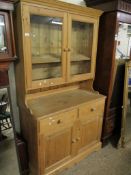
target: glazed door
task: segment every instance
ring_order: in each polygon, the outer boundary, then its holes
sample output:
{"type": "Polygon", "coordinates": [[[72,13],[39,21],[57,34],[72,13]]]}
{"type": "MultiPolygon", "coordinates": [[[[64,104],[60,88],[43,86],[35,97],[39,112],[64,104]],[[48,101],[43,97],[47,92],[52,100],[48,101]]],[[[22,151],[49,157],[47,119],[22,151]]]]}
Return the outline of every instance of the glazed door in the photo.
{"type": "Polygon", "coordinates": [[[93,78],[94,74],[94,66],[96,58],[97,34],[97,30],[98,26],[97,25],[97,21],[94,19],[90,19],[87,17],[82,16],[78,15],[68,15],[69,22],[68,31],[69,31],[68,36],[68,48],[69,46],[68,53],[68,68],[69,66],[68,73],[68,80],[71,81],[76,81],[85,80],[89,78],[93,78]]]}
{"type": "Polygon", "coordinates": [[[47,87],[56,85],[65,82],[66,53],[65,50],[66,46],[67,20],[67,14],[63,12],[55,11],[47,9],[40,8],[34,7],[30,7],[26,6],[23,11],[23,15],[25,20],[24,23],[24,37],[25,57],[26,67],[27,85],[28,89],[37,88],[47,87]]]}

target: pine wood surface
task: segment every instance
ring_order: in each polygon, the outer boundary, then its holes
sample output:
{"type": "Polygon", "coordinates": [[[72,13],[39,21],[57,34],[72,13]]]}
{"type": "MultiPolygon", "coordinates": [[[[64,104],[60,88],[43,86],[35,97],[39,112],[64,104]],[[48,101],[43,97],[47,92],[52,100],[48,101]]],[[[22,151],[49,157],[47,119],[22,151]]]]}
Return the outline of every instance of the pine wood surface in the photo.
{"type": "Polygon", "coordinates": [[[63,2],[56,0],[36,0],[38,1],[34,0],[16,0],[16,3],[19,2],[33,4],[35,4],[35,6],[43,6],[41,5],[45,6],[50,7],[50,6],[54,8],[55,8],[59,9],[58,8],[62,11],[63,10],[70,12],[70,11],[72,12],[76,12],[77,14],[81,14],[89,16],[91,15],[91,16],[93,15],[95,17],[99,17],[103,12],[100,10],[98,10],[90,8],[79,6],[74,4],[66,3],[68,2],[63,2]]]}
{"type": "Polygon", "coordinates": [[[35,117],[40,117],[55,113],[56,112],[68,109],[69,108],[75,107],[83,103],[85,103],[90,102],[94,100],[94,101],[103,98],[104,96],[97,94],[96,94],[82,90],[72,90],[74,91],[69,91],[62,93],[45,96],[41,97],[36,99],[28,100],[27,104],[30,109],[35,117]]]}
{"type": "Polygon", "coordinates": [[[97,37],[99,24],[99,17],[103,12],[89,8],[85,8],[70,4],[54,0],[19,0],[16,6],[16,17],[19,45],[20,60],[16,68],[17,84],[17,91],[18,91],[22,133],[28,144],[29,160],[30,174],[35,175],[56,174],[57,172],[69,167],[77,162],[90,153],[99,149],[101,146],[100,138],[102,125],[102,118],[104,109],[105,97],[94,92],[92,87],[95,71],[97,41],[97,37]],[[38,24],[35,16],[63,18],[62,19],[62,31],[60,27],[58,27],[48,26],[41,24],[41,18],[38,24]],[[72,30],[72,25],[73,21],[78,21],[78,27],[72,30]],[[83,24],[90,24],[86,26],[83,31],[83,24]],[[29,18],[32,13],[35,17],[29,18]],[[51,33],[47,30],[51,27],[51,33]],[[85,41],[86,38],[91,41],[85,41]],[[59,70],[61,67],[61,76],[59,70]],[[56,69],[52,69],[53,65],[56,69]],[[72,76],[71,74],[78,74],[72,76]],[[71,42],[71,36],[73,37],[71,42]],[[57,79],[56,77],[60,75],[57,79]]]}

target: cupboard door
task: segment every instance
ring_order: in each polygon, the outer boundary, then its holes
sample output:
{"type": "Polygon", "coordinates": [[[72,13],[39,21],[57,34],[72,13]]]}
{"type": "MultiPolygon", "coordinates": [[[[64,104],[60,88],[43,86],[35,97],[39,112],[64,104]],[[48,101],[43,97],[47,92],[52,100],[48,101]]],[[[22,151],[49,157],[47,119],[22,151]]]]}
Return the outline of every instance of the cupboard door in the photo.
{"type": "Polygon", "coordinates": [[[25,33],[25,43],[23,44],[27,45],[27,47],[25,51],[26,52],[25,61],[28,66],[26,72],[27,70],[27,78],[28,88],[34,88],[52,86],[62,83],[65,81],[65,69],[66,65],[65,61],[66,53],[65,49],[66,45],[66,36],[67,30],[66,32],[67,22],[67,14],[63,12],[55,11],[47,9],[34,7],[26,7],[25,5],[24,11],[25,25],[24,23],[25,33]]]}
{"type": "Polygon", "coordinates": [[[81,150],[88,147],[89,146],[98,142],[100,142],[101,133],[103,117],[102,117],[104,110],[104,100],[96,102],[94,102],[87,105],[88,104],[83,105],[79,108],[79,112],[80,128],[80,137],[79,150],[81,150]]]}
{"type": "Polygon", "coordinates": [[[67,112],[58,115],[47,118],[42,121],[40,121],[40,131],[39,135],[40,143],[39,150],[40,160],[41,170],[43,174],[45,168],[47,172],[54,169],[59,166],[64,162],[65,162],[71,158],[74,154],[74,150],[73,149],[75,144],[73,138],[75,138],[75,127],[74,129],[75,122],[77,115],[77,111],[75,110],[67,112]]]}
{"type": "Polygon", "coordinates": [[[69,159],[70,159],[72,152],[71,146],[73,128],[72,127],[70,128],[64,129],[60,131],[50,135],[50,133],[47,135],[41,134],[40,137],[39,155],[40,159],[40,165],[41,173],[43,174],[45,170],[48,171],[51,169],[53,170],[54,169],[60,165],[64,162],[65,162],[69,159]]]}
{"type": "Polygon", "coordinates": [[[98,142],[99,138],[99,131],[100,133],[99,129],[100,119],[99,117],[96,117],[92,120],[88,121],[88,120],[84,122],[81,122],[80,131],[80,137],[79,150],[81,150],[85,148],[86,148],[92,144],[94,144],[98,142]]]}
{"type": "Polygon", "coordinates": [[[87,17],[75,15],[70,15],[68,16],[69,22],[69,26],[68,31],[69,29],[68,38],[69,45],[68,56],[68,63],[69,69],[68,74],[68,78],[70,81],[74,81],[85,80],[89,78],[93,78],[94,74],[94,67],[96,57],[97,29],[98,29],[97,22],[95,19],[90,19],[87,17]]]}

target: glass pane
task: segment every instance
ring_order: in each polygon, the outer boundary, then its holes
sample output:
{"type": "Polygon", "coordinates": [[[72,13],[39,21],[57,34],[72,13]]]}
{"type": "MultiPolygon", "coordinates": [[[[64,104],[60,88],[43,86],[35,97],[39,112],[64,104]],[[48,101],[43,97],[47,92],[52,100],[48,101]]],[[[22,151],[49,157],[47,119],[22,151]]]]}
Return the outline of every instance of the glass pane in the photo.
{"type": "Polygon", "coordinates": [[[72,24],[72,30],[71,47],[71,75],[83,74],[90,73],[91,69],[91,62],[92,52],[93,34],[93,24],[83,22],[73,21],[72,24]]]}
{"type": "Polygon", "coordinates": [[[116,55],[116,59],[129,59],[130,54],[131,42],[131,25],[124,23],[119,23],[118,37],[117,40],[116,55]]]}
{"type": "Polygon", "coordinates": [[[5,32],[5,25],[4,16],[0,15],[0,53],[5,53],[7,49],[6,39],[5,32]]]}
{"type": "Polygon", "coordinates": [[[32,76],[33,80],[38,80],[54,78],[61,77],[62,75],[62,32],[63,20],[62,18],[50,17],[45,16],[31,15],[30,19],[31,23],[31,27],[32,47],[32,65],[33,63],[32,70],[32,76]]]}

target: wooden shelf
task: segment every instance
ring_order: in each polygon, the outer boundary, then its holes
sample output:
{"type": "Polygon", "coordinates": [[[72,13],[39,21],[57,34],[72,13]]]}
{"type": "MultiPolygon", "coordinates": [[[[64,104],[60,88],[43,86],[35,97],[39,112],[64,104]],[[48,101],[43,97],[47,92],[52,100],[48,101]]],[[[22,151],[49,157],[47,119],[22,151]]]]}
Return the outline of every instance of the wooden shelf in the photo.
{"type": "MultiPolygon", "coordinates": [[[[61,61],[61,56],[59,55],[48,54],[48,55],[41,56],[35,57],[32,58],[32,64],[45,64],[56,63],[60,63],[61,61]]],[[[79,54],[73,55],[75,54],[71,55],[71,62],[87,61],[88,61],[92,60],[86,56],[81,54],[79,54]]]]}
{"type": "Polygon", "coordinates": [[[32,58],[32,64],[45,64],[56,63],[60,63],[61,62],[61,58],[60,55],[57,55],[53,54],[55,55],[51,54],[47,54],[47,55],[35,57],[32,58]]]}
{"type": "Polygon", "coordinates": [[[79,54],[73,55],[75,54],[71,55],[71,60],[72,62],[81,61],[90,61],[92,59],[86,56],[81,54],[79,54]]]}

